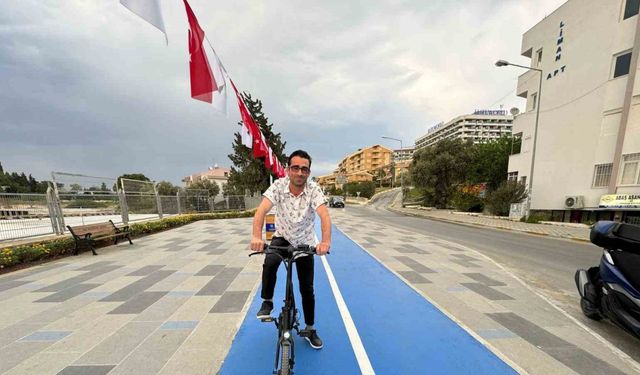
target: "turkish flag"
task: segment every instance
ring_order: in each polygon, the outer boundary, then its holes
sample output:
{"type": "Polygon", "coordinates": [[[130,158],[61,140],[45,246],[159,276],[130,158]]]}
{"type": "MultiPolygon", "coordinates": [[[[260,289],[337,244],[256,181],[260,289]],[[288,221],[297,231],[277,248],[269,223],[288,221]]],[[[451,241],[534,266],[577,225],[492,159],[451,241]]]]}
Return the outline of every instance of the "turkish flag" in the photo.
{"type": "MultiPolygon", "coordinates": [[[[258,158],[263,157],[268,158],[269,156],[268,157],[269,148],[265,139],[263,135],[259,132],[259,136],[254,138],[253,150],[253,154],[254,158],[258,158]]],[[[267,162],[266,160],[265,163],[267,162]]]]}
{"type": "Polygon", "coordinates": [[[192,98],[210,103],[212,103],[212,93],[219,90],[215,80],[205,52],[203,48],[202,49],[205,36],[204,32],[201,28],[187,0],[183,0],[185,5],[186,10],[190,27],[188,40],[190,57],[189,68],[190,66],[191,92],[192,98]]]}

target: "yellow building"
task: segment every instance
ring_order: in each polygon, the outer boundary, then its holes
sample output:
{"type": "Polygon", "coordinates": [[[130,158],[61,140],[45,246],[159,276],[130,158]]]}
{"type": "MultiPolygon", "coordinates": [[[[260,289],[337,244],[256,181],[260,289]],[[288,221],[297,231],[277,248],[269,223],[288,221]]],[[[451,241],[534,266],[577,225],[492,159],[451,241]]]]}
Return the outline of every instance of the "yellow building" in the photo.
{"type": "Polygon", "coordinates": [[[348,176],[356,172],[367,172],[374,174],[376,169],[386,165],[390,164],[393,152],[392,150],[380,145],[376,145],[361,149],[356,152],[349,155],[342,160],[338,167],[339,171],[346,174],[348,176]]]}
{"type": "Polygon", "coordinates": [[[332,173],[332,174],[320,176],[316,177],[316,181],[321,187],[326,188],[337,185],[336,184],[336,179],[337,175],[332,173]]]}
{"type": "Polygon", "coordinates": [[[335,187],[341,187],[341,175],[347,183],[373,181],[378,174],[377,170],[390,164],[393,156],[393,150],[380,145],[374,145],[369,147],[360,149],[344,158],[339,164],[337,169],[331,174],[317,177],[316,181],[324,188],[335,187]]]}

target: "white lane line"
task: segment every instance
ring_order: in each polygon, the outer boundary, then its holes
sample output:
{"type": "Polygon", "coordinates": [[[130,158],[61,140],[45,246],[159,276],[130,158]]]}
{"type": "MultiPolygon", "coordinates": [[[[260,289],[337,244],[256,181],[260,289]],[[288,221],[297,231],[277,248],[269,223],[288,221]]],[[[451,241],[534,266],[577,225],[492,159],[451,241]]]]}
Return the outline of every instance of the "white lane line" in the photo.
{"type": "Polygon", "coordinates": [[[328,278],[333,293],[341,316],[345,325],[347,333],[353,349],[362,374],[369,375],[375,374],[362,342],[349,311],[343,298],[329,264],[325,256],[322,256],[321,259],[328,278]]]}

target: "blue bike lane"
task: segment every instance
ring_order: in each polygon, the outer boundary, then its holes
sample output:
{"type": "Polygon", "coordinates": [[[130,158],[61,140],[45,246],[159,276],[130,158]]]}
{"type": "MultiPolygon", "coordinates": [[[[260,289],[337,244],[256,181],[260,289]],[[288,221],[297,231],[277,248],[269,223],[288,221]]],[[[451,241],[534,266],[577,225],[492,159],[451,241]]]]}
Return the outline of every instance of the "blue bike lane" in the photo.
{"type": "MultiPolygon", "coordinates": [[[[364,369],[362,351],[352,346],[354,333],[358,336],[365,354],[364,362],[378,374],[516,374],[514,370],[478,341],[341,232],[334,226],[332,237],[332,252],[326,258],[357,332],[351,331],[351,341],[345,323],[344,310],[342,315],[321,258],[317,257],[315,264],[316,326],[324,342],[324,348],[317,351],[311,348],[303,338],[296,337],[296,355],[295,372],[299,374],[358,374],[364,369]],[[360,358],[356,360],[356,352],[360,352],[360,358]]],[[[219,374],[269,374],[274,366],[277,334],[274,323],[262,323],[254,317],[262,300],[258,291],[242,324],[219,374]]],[[[285,268],[281,266],[276,290],[274,316],[278,313],[284,293],[285,268]]],[[[300,308],[300,295],[296,293],[297,303],[300,308]]],[[[297,281],[294,273],[294,282],[297,293],[297,281]]]]}

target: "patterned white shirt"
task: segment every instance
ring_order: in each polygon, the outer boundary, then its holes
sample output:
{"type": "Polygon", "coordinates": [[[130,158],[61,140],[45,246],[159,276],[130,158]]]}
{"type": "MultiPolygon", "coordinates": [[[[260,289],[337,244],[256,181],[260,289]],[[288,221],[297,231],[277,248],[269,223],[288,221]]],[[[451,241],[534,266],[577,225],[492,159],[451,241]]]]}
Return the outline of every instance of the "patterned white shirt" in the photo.
{"type": "Polygon", "coordinates": [[[274,236],[283,237],[293,246],[304,245],[316,245],[316,239],[314,227],[315,211],[318,207],[325,203],[325,197],[319,185],[313,181],[307,181],[302,193],[296,197],[290,192],[289,187],[290,180],[288,176],[277,180],[270,186],[263,196],[271,201],[276,208],[277,212],[275,225],[276,229],[274,236]]]}

